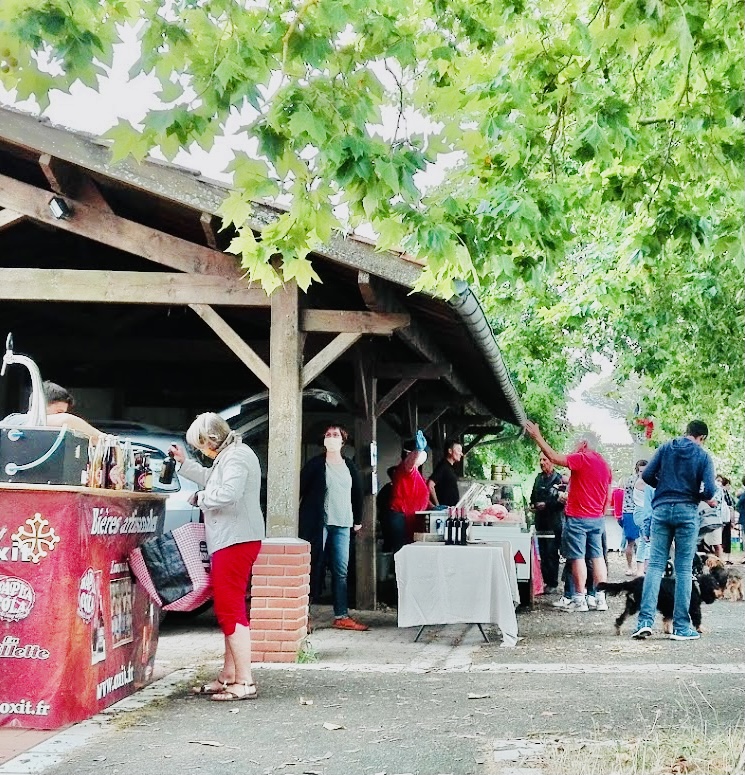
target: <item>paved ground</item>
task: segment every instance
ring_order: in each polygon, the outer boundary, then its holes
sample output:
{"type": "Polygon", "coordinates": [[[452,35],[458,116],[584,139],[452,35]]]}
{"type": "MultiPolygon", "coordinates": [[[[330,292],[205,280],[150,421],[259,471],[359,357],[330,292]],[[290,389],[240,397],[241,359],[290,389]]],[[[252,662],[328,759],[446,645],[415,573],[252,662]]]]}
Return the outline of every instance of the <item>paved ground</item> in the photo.
{"type": "MultiPolygon", "coordinates": [[[[501,747],[516,747],[515,739],[633,738],[652,728],[742,729],[745,716],[745,603],[720,602],[704,610],[705,637],[695,643],[676,643],[657,635],[645,643],[614,635],[613,622],[622,602],[612,599],[610,613],[564,614],[543,603],[518,617],[522,640],[514,650],[483,642],[477,629],[461,626],[427,628],[418,644],[412,643],[416,630],[397,630],[394,611],[359,615],[374,627],[367,634],[332,631],[327,608],[316,613],[317,629],[310,639],[317,661],[297,665],[256,667],[260,700],[221,705],[189,695],[188,685],[214,673],[222,641],[209,614],[189,623],[173,620],[165,624],[159,647],[159,669],[172,675],[155,690],[156,700],[138,708],[148,697],[135,695],[129,705],[135,710],[110,714],[111,720],[74,728],[0,768],[0,774],[43,771],[60,775],[126,775],[145,772],[179,775],[191,773],[293,775],[399,774],[433,775],[507,772],[499,762],[501,747]],[[64,745],[64,735],[78,735],[78,748],[64,745]]],[[[620,559],[611,560],[613,575],[620,577],[620,559]]]]}

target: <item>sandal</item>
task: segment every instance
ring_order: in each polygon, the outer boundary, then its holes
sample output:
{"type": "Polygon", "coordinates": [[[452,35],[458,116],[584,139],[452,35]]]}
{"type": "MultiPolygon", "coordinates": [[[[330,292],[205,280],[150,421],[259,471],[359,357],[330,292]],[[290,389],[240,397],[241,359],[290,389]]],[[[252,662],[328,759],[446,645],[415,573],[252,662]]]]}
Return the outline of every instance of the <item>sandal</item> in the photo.
{"type": "Polygon", "coordinates": [[[191,687],[192,694],[203,696],[210,696],[226,692],[227,685],[231,685],[226,681],[221,680],[219,673],[218,677],[212,681],[199,686],[191,687]],[[219,684],[219,686],[215,687],[215,683],[219,684]]]}
{"type": "Polygon", "coordinates": [[[226,684],[224,689],[218,693],[214,693],[211,697],[211,701],[223,702],[227,702],[247,700],[253,700],[259,697],[255,683],[243,681],[226,684]],[[243,693],[239,694],[233,689],[227,687],[243,687],[243,693]]]}

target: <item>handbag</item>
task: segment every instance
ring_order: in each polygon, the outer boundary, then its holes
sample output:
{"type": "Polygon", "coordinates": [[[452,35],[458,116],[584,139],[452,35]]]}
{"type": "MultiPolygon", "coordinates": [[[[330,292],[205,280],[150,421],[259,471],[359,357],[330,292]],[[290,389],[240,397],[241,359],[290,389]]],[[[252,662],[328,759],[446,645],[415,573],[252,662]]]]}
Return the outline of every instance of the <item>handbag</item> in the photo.
{"type": "Polygon", "coordinates": [[[211,599],[212,593],[208,562],[204,523],[187,523],[174,530],[149,539],[130,553],[129,560],[132,571],[151,599],[165,611],[192,611],[211,599]]]}

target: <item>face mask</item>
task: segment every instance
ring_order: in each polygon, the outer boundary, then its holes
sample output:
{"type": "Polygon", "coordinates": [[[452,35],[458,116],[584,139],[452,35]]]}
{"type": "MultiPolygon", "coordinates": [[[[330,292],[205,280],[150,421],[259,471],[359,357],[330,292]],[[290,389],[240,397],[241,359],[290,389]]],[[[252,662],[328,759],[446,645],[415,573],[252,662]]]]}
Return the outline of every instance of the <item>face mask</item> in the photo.
{"type": "Polygon", "coordinates": [[[343,440],[339,437],[326,437],[323,442],[324,446],[328,451],[333,452],[339,452],[343,445],[343,440]]]}

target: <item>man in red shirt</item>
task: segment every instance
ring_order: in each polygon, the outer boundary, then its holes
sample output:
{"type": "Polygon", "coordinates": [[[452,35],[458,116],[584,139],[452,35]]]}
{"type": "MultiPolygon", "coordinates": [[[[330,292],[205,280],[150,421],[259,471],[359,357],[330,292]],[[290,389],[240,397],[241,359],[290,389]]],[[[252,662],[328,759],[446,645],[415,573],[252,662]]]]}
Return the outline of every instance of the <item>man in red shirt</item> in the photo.
{"type": "MultiPolygon", "coordinates": [[[[572,602],[565,610],[585,612],[589,610],[586,593],[587,573],[585,557],[591,560],[594,585],[607,581],[607,568],[603,554],[602,539],[604,528],[604,515],[610,501],[612,478],[610,466],[596,450],[592,449],[587,438],[581,438],[576,445],[574,452],[567,454],[557,452],[544,440],[537,424],[527,421],[525,431],[536,443],[546,457],[556,465],[567,467],[571,472],[568,497],[565,507],[565,526],[562,536],[562,553],[568,562],[572,562],[572,573],[575,589],[572,602]]],[[[596,610],[608,610],[604,592],[595,592],[596,610]]]]}
{"type": "Polygon", "coordinates": [[[393,472],[389,518],[389,530],[391,534],[391,551],[395,553],[404,545],[413,541],[413,537],[417,512],[427,509],[430,499],[429,489],[422,475],[418,469],[427,459],[426,449],[417,448],[426,444],[422,433],[421,441],[413,439],[403,444],[402,459],[393,472]]]}

